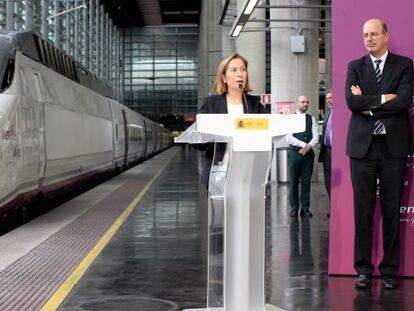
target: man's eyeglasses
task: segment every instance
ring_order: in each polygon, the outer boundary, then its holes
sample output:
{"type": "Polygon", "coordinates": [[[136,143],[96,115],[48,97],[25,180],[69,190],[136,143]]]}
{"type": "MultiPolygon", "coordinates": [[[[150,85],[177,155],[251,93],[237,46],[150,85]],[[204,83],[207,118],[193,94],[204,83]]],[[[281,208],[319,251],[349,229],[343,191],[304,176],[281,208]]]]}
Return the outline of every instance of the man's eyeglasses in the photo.
{"type": "Polygon", "coordinates": [[[373,37],[374,38],[378,37],[379,35],[384,33],[386,32],[379,32],[381,33],[375,32],[372,32],[368,33],[363,33],[363,38],[373,37]]]}

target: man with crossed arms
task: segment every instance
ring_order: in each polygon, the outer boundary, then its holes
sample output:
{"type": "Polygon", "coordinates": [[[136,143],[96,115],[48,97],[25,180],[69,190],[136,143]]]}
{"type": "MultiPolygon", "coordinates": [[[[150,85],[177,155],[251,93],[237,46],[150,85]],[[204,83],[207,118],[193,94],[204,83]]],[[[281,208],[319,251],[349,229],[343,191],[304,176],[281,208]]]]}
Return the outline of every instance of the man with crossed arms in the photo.
{"type": "Polygon", "coordinates": [[[386,23],[379,19],[370,19],[363,25],[363,41],[369,54],[349,63],[348,68],[346,87],[346,99],[348,107],[352,113],[348,131],[347,148],[347,154],[350,158],[351,175],[354,197],[355,231],[354,266],[358,274],[358,278],[355,287],[359,289],[366,289],[371,287],[371,278],[374,268],[371,259],[372,253],[373,219],[376,201],[377,183],[378,178],[382,218],[383,242],[384,255],[378,268],[382,279],[382,287],[387,290],[396,288],[395,278],[399,267],[399,210],[403,188],[406,158],[410,151],[410,127],[408,111],[412,101],[413,63],[411,59],[391,53],[387,46],[389,35],[386,23]]]}

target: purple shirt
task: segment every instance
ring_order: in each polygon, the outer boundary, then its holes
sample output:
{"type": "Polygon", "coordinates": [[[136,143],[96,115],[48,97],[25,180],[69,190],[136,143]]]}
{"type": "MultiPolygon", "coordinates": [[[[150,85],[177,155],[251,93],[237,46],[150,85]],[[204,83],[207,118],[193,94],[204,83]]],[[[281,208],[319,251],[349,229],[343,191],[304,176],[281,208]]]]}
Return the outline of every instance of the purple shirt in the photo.
{"type": "Polygon", "coordinates": [[[327,146],[331,147],[332,139],[332,111],[330,111],[327,122],[325,131],[324,140],[324,145],[327,146]]]}

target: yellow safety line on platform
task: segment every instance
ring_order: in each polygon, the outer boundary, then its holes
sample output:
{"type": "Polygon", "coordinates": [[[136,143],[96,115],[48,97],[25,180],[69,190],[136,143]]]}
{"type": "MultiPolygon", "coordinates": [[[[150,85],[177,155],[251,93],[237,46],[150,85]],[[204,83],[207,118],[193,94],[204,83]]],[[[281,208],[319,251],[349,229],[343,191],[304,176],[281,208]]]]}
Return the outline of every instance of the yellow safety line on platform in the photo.
{"type": "Polygon", "coordinates": [[[117,231],[134,209],[141,199],[164,169],[172,159],[172,156],[161,168],[145,187],[133,200],[122,214],[118,218],[94,247],[85,257],[82,261],[65,281],[61,285],[54,294],[53,294],[42,308],[41,311],[48,311],[57,310],[57,309],[86,271],[117,231]]]}

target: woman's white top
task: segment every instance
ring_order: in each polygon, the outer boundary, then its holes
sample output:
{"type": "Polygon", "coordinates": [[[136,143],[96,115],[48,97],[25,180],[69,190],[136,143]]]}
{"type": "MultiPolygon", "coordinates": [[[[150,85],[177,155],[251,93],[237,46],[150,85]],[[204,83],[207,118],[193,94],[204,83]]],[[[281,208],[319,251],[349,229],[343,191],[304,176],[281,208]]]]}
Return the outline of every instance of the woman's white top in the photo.
{"type": "Polygon", "coordinates": [[[243,105],[239,104],[227,104],[228,114],[233,114],[231,115],[239,114],[244,114],[243,105]]]}

